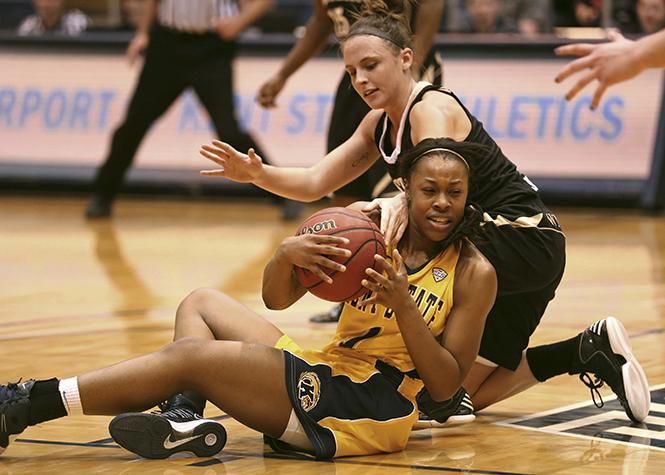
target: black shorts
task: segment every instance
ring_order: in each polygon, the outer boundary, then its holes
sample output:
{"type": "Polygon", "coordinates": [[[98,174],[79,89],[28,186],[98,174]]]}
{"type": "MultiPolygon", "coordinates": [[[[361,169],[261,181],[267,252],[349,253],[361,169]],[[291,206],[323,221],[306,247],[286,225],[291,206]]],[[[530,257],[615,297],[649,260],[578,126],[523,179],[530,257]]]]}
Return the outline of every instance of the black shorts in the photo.
{"type": "Polygon", "coordinates": [[[544,207],[534,207],[534,213],[530,216],[506,218],[509,213],[503,214],[499,211],[487,213],[481,233],[472,241],[494,266],[498,280],[497,298],[487,318],[479,355],[507,369],[515,370],[519,364],[523,350],[527,348],[530,337],[538,325],[562,278],[565,265],[565,238],[554,215],[544,207]]]}
{"type": "Polygon", "coordinates": [[[286,386],[294,411],[313,447],[317,458],[324,459],[338,456],[365,455],[403,450],[408,442],[412,427],[418,417],[415,396],[424,387],[422,382],[385,363],[368,356],[359,359],[360,351],[340,349],[330,351],[322,351],[311,349],[302,350],[286,336],[278,344],[284,348],[286,386]]]}

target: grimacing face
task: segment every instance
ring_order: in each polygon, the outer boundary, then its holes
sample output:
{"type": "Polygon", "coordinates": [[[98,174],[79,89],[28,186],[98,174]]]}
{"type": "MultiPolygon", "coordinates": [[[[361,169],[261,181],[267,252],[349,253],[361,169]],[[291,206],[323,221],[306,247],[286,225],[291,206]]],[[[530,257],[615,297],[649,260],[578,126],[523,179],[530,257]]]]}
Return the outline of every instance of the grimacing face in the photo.
{"type": "Polygon", "coordinates": [[[469,171],[467,166],[458,158],[436,152],[418,159],[414,164],[411,174],[407,182],[407,195],[409,202],[410,223],[420,235],[437,242],[446,238],[462,220],[468,194],[469,180],[469,171]]]}

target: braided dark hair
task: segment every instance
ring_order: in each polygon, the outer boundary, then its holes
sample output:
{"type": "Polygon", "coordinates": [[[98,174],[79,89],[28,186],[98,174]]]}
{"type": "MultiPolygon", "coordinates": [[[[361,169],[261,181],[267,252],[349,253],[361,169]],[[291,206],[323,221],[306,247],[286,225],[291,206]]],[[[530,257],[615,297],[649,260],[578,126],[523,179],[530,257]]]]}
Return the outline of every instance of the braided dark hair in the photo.
{"type": "MultiPolygon", "coordinates": [[[[398,161],[400,176],[405,182],[409,181],[418,159],[424,156],[439,156],[463,162],[468,171],[470,189],[473,177],[473,162],[468,157],[485,149],[482,145],[469,142],[460,142],[447,138],[428,138],[420,142],[412,149],[400,154],[398,161]]],[[[450,245],[459,245],[464,238],[472,239],[478,232],[483,219],[482,209],[477,205],[467,201],[462,219],[450,235],[438,243],[432,257],[442,252],[450,245]]]]}

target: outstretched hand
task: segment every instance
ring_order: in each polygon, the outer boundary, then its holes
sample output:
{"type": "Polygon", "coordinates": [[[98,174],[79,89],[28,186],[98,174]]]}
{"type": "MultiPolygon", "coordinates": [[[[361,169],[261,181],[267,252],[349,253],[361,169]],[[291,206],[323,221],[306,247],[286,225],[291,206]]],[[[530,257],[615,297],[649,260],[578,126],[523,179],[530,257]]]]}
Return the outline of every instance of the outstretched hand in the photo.
{"type": "Polygon", "coordinates": [[[244,154],[236,150],[230,145],[221,141],[213,140],[211,145],[204,145],[201,147],[200,154],[220,166],[220,169],[208,170],[201,170],[200,175],[210,177],[224,177],[238,182],[247,183],[252,183],[261,175],[263,168],[263,164],[260,156],[255,153],[254,149],[249,149],[248,154],[244,154]]]}
{"type": "Polygon", "coordinates": [[[570,55],[581,56],[564,67],[554,80],[559,83],[575,73],[588,69],[578,80],[576,84],[569,90],[565,97],[567,101],[572,100],[577,94],[582,89],[595,79],[599,83],[593,96],[590,108],[595,111],[607,87],[632,78],[638,75],[643,70],[634,66],[631,53],[634,46],[634,42],[625,38],[617,30],[610,30],[608,36],[612,42],[599,44],[578,43],[562,46],[555,49],[555,53],[560,56],[570,55]]]}

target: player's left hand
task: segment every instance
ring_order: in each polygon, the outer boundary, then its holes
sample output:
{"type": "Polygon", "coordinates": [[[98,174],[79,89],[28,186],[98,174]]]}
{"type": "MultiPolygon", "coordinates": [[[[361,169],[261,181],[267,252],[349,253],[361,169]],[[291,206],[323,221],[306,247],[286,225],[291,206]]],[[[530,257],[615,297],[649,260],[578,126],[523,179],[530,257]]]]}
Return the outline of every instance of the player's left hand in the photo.
{"type": "Polygon", "coordinates": [[[379,255],[375,255],[375,259],[383,270],[383,275],[369,267],[366,271],[369,278],[362,281],[362,285],[372,292],[372,296],[358,304],[360,306],[379,304],[391,309],[397,314],[409,302],[414,303],[408,291],[409,287],[408,280],[408,276],[404,261],[398,250],[394,248],[393,256],[396,266],[395,270],[386,259],[379,255]]]}
{"type": "Polygon", "coordinates": [[[408,224],[408,205],[405,192],[403,192],[391,198],[377,198],[363,208],[363,212],[367,212],[379,210],[381,214],[381,223],[380,227],[387,245],[396,247],[404,233],[408,224]]]}
{"type": "Polygon", "coordinates": [[[203,145],[200,151],[201,155],[219,165],[222,168],[213,170],[201,170],[200,175],[210,177],[225,177],[237,182],[246,183],[252,183],[261,176],[263,168],[263,164],[260,156],[255,153],[254,149],[249,149],[248,154],[244,154],[238,151],[228,144],[217,140],[213,140],[211,145],[203,145]]]}

